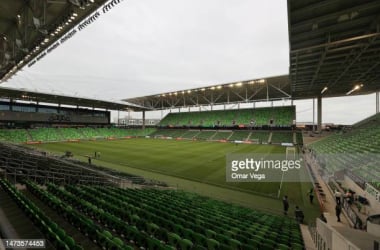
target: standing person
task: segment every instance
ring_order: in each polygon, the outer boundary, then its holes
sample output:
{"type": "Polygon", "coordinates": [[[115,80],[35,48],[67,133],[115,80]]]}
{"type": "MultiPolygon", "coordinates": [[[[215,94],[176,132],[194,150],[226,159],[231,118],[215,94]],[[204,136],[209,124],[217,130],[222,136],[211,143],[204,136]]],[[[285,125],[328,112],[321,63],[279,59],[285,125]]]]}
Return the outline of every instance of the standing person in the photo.
{"type": "Polygon", "coordinates": [[[91,165],[91,157],[88,157],[88,164],[91,165]]]}
{"type": "Polygon", "coordinates": [[[311,188],[308,194],[309,194],[309,199],[311,204],[313,204],[314,192],[313,188],[311,188]]]}
{"type": "Polygon", "coordinates": [[[95,150],[94,155],[94,157],[97,158],[97,152],[95,150]]]}
{"type": "Polygon", "coordinates": [[[340,204],[337,203],[335,208],[337,219],[338,222],[342,221],[340,220],[340,216],[342,208],[341,208],[340,204]]]}
{"type": "Polygon", "coordinates": [[[283,205],[284,215],[288,215],[287,214],[289,207],[288,197],[285,195],[283,198],[283,205]]]}
{"type": "Polygon", "coordinates": [[[295,216],[298,223],[302,224],[304,219],[304,214],[302,210],[301,211],[297,205],[295,208],[295,216]]]}
{"type": "Polygon", "coordinates": [[[326,223],[327,223],[327,220],[323,213],[322,212],[319,218],[321,220],[326,223]]]}
{"type": "Polygon", "coordinates": [[[334,195],[336,199],[336,203],[339,204],[341,204],[341,198],[342,194],[336,189],[334,195]]]}

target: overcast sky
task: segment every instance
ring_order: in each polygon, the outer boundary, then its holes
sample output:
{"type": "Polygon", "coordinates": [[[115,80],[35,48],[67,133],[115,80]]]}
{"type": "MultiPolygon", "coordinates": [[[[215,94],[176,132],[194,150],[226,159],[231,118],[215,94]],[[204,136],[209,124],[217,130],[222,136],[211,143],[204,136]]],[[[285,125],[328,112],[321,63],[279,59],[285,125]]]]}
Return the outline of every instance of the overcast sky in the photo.
{"type": "MultiPolygon", "coordinates": [[[[289,51],[286,1],[272,0],[263,1],[243,0],[125,0],[106,13],[101,15],[97,20],[65,42],[31,67],[27,66],[9,81],[1,85],[5,87],[24,88],[40,91],[81,96],[111,100],[116,100],[215,84],[287,74],[289,65],[289,51]]],[[[324,122],[349,123],[355,122],[375,112],[375,96],[370,97],[326,99],[323,106],[324,122]]],[[[297,117],[299,121],[312,121],[312,106],[310,100],[297,102],[297,117]]]]}

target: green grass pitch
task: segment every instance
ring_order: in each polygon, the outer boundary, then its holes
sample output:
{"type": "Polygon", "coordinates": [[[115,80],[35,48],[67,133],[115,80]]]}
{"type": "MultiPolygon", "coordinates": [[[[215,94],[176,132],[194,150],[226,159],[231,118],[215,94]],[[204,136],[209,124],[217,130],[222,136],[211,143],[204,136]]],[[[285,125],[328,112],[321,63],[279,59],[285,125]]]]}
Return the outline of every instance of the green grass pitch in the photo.
{"type": "MultiPolygon", "coordinates": [[[[141,175],[147,178],[156,179],[189,191],[193,191],[218,198],[243,204],[252,207],[271,211],[277,213],[281,213],[282,206],[281,201],[276,199],[279,183],[261,182],[237,183],[225,182],[226,153],[263,153],[267,154],[280,153],[285,153],[285,147],[270,145],[260,145],[206,142],[200,141],[149,139],[137,138],[133,139],[106,141],[84,141],[73,143],[51,143],[35,145],[37,148],[60,154],[70,150],[76,158],[86,161],[85,155],[93,156],[95,151],[102,153],[99,160],[93,159],[93,163],[118,170],[141,175]]],[[[292,183],[284,183],[281,194],[288,194],[291,207],[297,204],[304,208],[307,217],[313,217],[318,216],[318,207],[314,205],[309,205],[307,193],[312,183],[298,182],[292,183]]]]}

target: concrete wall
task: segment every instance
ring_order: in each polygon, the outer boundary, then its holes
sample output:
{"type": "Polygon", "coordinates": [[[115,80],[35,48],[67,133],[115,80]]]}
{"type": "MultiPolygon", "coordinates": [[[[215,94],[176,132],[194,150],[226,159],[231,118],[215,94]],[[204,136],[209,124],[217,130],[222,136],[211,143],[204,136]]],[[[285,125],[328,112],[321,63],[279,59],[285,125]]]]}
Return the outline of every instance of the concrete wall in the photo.
{"type": "Polygon", "coordinates": [[[379,237],[380,240],[380,225],[378,224],[371,223],[369,220],[367,223],[367,232],[375,236],[379,237]]]}
{"type": "Polygon", "coordinates": [[[317,218],[316,231],[316,245],[318,250],[333,250],[337,249],[342,250],[360,250],[360,248],[359,248],[352,243],[346,238],[329,225],[325,223],[318,219],[317,218]]]}

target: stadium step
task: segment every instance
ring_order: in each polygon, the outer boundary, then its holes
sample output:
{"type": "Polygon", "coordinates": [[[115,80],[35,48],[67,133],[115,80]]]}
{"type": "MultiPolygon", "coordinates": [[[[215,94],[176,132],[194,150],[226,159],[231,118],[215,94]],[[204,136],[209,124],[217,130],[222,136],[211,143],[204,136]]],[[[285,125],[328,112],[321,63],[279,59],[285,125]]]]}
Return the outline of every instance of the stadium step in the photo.
{"type": "Polygon", "coordinates": [[[233,135],[234,133],[233,131],[227,138],[226,140],[228,141],[233,135]]]}
{"type": "Polygon", "coordinates": [[[272,141],[272,138],[273,134],[272,131],[269,135],[268,141],[269,145],[272,141]]]}
{"type": "Polygon", "coordinates": [[[246,137],[245,140],[249,140],[252,134],[252,132],[250,132],[248,136],[247,135],[247,139],[246,137]]]}
{"type": "Polygon", "coordinates": [[[52,209],[44,203],[29,191],[24,189],[23,194],[36,204],[39,208],[43,210],[47,216],[51,218],[55,223],[61,226],[65,230],[67,234],[72,236],[75,241],[76,242],[81,245],[85,249],[100,249],[99,246],[92,242],[89,238],[84,235],[72,225],[65,220],[62,216],[58,214],[52,209]]]}
{"type": "MultiPolygon", "coordinates": [[[[22,209],[17,206],[16,202],[0,187],[0,201],[1,201],[0,205],[8,221],[10,221],[19,238],[24,239],[45,239],[44,235],[35,227],[33,223],[26,215],[22,209]]],[[[55,249],[48,241],[46,242],[47,246],[46,249],[55,249]]]]}

